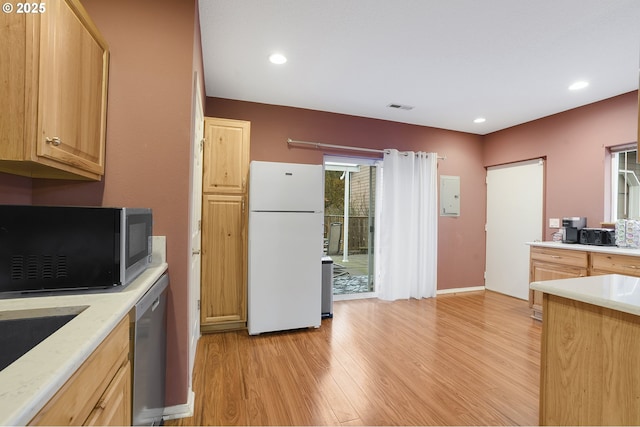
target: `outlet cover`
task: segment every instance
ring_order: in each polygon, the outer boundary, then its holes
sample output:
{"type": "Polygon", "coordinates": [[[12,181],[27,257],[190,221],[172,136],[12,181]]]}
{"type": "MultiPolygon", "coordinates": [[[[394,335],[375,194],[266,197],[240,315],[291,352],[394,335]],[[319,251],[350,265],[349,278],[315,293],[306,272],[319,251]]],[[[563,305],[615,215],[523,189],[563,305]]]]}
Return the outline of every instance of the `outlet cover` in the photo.
{"type": "Polygon", "coordinates": [[[552,228],[560,228],[560,219],[558,218],[550,218],[549,221],[549,227],[552,228]]]}

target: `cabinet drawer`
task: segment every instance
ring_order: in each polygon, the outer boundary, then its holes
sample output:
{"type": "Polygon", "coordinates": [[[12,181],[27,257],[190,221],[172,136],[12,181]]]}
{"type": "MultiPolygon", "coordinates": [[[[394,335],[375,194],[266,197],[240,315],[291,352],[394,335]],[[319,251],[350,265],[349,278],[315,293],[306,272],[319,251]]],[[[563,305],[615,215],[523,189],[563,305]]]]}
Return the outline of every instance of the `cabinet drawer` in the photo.
{"type": "Polygon", "coordinates": [[[620,255],[597,253],[592,253],[591,258],[591,274],[608,274],[612,273],[623,274],[633,276],[640,276],[640,257],[620,255]]]}
{"type": "Polygon", "coordinates": [[[530,255],[532,260],[536,260],[551,263],[586,268],[588,267],[588,254],[584,251],[561,249],[541,247],[531,247],[530,255]]]}
{"type": "Polygon", "coordinates": [[[131,421],[131,367],[128,361],[118,372],[106,391],[99,401],[97,405],[90,415],[85,425],[90,426],[123,426],[130,425],[131,421]]]}
{"type": "Polygon", "coordinates": [[[126,315],[124,318],[63,386],[31,421],[29,425],[83,425],[87,419],[116,374],[124,364],[128,363],[129,339],[129,320],[126,315]]]}

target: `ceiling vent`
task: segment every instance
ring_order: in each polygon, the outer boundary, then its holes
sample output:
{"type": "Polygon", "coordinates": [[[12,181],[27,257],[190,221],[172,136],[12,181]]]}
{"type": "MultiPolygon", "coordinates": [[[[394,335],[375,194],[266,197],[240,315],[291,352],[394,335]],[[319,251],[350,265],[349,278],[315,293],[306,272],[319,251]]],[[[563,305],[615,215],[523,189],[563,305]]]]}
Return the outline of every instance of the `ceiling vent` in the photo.
{"type": "Polygon", "coordinates": [[[412,106],[399,104],[395,103],[390,103],[392,104],[388,104],[387,107],[396,109],[407,110],[411,110],[415,107],[412,106]]]}

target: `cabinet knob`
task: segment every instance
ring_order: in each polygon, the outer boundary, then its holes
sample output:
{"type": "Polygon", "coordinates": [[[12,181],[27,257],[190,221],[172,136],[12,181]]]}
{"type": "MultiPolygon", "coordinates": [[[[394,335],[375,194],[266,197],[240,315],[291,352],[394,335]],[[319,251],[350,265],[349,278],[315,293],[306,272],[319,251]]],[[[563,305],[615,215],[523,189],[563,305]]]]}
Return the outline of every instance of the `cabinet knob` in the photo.
{"type": "Polygon", "coordinates": [[[96,406],[96,408],[99,408],[103,410],[106,409],[107,405],[106,404],[105,399],[101,399],[96,406]]]}
{"type": "Polygon", "coordinates": [[[52,137],[46,137],[45,142],[46,140],[46,143],[52,144],[55,146],[59,146],[61,143],[61,141],[59,137],[55,137],[51,138],[52,137]]]}

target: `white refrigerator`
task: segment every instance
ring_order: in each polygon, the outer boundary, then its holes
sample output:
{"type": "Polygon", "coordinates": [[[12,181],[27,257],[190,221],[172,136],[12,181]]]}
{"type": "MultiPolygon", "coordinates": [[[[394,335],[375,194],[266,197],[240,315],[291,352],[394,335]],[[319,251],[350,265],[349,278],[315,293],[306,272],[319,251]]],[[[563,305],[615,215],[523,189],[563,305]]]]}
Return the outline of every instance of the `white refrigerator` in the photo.
{"type": "Polygon", "coordinates": [[[271,162],[252,161],[250,167],[249,205],[248,292],[248,333],[252,335],[269,332],[321,326],[322,277],[324,184],[322,165],[311,165],[271,162]]]}

